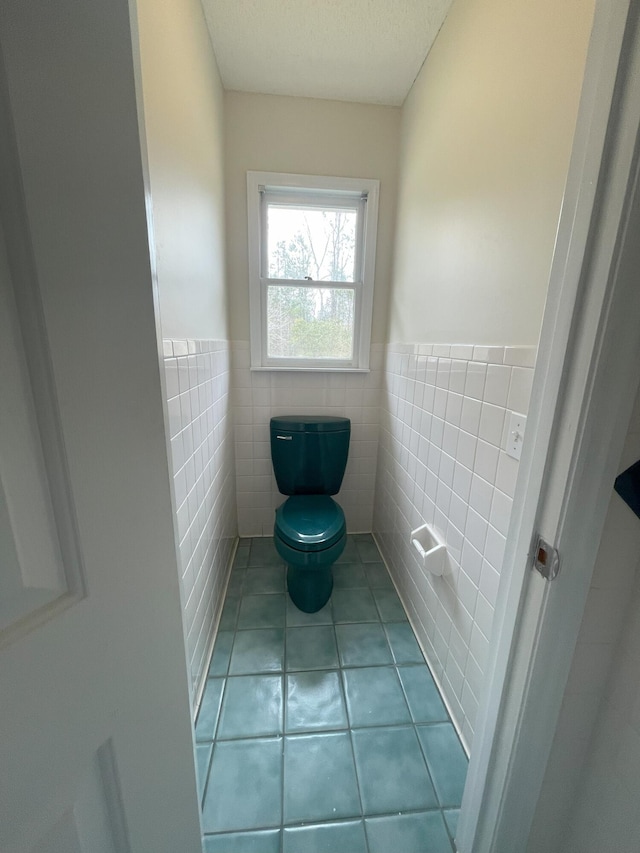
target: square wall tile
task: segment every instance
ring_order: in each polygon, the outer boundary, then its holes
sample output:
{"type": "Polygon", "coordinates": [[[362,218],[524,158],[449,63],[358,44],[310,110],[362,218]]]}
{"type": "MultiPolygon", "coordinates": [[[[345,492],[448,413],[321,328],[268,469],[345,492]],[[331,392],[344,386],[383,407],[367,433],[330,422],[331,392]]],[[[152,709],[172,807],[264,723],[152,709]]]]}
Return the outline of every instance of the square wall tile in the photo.
{"type": "Polygon", "coordinates": [[[507,409],[527,415],[532,385],[534,372],[531,368],[521,367],[513,367],[507,403],[507,409]]]}
{"type": "Polygon", "coordinates": [[[505,347],[504,364],[525,367],[534,368],[536,363],[537,351],[537,346],[522,346],[510,347],[505,347]]]}
{"type": "Polygon", "coordinates": [[[479,438],[496,446],[500,447],[505,416],[505,409],[485,402],[482,405],[478,436],[479,434],[479,438]]]}
{"type": "Polygon", "coordinates": [[[473,397],[466,396],[463,401],[462,411],[460,421],[460,428],[473,436],[477,436],[479,428],[481,412],[481,404],[480,400],[473,397]]]}
{"type": "Polygon", "coordinates": [[[495,482],[499,453],[498,447],[480,438],[477,443],[474,470],[477,475],[492,484],[495,482]]]}
{"type": "Polygon", "coordinates": [[[483,399],[486,377],[487,365],[483,363],[478,363],[470,362],[467,367],[465,390],[465,396],[479,400],[483,399]]]}
{"type": "Polygon", "coordinates": [[[476,474],[474,474],[472,478],[469,500],[470,507],[486,520],[489,520],[493,495],[493,488],[491,484],[476,474]]]}
{"type": "Polygon", "coordinates": [[[490,364],[487,369],[484,393],[484,401],[497,406],[506,407],[511,376],[511,368],[507,366],[490,364]]]}

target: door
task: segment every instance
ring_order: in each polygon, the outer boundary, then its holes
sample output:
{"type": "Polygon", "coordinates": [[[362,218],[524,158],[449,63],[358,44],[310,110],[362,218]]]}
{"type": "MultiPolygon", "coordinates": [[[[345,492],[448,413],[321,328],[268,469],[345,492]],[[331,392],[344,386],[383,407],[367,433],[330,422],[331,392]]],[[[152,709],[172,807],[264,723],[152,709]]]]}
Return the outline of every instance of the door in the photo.
{"type": "Polygon", "coordinates": [[[6,0],[0,10],[0,852],[9,853],[197,853],[202,847],[162,399],[128,10],[127,2],[91,3],[69,0],[33,5],[6,0]]]}

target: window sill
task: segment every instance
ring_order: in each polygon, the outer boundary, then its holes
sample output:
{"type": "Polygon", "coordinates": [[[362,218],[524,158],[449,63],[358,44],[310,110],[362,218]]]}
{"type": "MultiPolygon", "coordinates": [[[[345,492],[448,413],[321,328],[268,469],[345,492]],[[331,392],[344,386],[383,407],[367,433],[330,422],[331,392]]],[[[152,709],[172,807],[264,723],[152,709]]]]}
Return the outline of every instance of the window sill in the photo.
{"type": "Polygon", "coordinates": [[[322,373],[369,373],[371,368],[335,367],[308,367],[278,366],[251,366],[249,371],[256,372],[299,372],[322,373]]]}

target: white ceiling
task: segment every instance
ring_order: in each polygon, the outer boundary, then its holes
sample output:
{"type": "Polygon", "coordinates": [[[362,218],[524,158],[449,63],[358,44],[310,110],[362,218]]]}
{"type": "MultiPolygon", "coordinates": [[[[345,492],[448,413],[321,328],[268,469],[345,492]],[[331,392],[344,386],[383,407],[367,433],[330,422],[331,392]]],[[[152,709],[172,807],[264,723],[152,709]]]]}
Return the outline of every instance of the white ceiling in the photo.
{"type": "Polygon", "coordinates": [[[450,8],[452,0],[202,0],[224,87],[233,90],[398,105],[402,104],[450,8]]]}

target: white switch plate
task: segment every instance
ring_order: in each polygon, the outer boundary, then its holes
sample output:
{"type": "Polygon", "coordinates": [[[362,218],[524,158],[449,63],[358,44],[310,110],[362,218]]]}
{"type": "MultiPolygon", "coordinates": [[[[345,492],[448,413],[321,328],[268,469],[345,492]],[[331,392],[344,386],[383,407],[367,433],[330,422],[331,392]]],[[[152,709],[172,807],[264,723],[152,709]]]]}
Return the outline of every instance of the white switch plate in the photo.
{"type": "Polygon", "coordinates": [[[520,460],[522,447],[526,426],[526,416],[518,413],[512,412],[510,416],[506,450],[507,455],[515,459],[520,460]]]}

